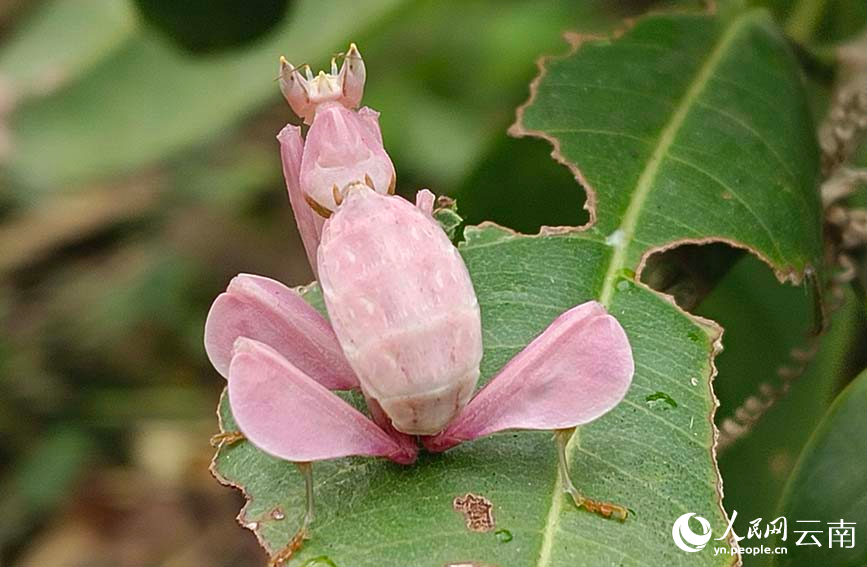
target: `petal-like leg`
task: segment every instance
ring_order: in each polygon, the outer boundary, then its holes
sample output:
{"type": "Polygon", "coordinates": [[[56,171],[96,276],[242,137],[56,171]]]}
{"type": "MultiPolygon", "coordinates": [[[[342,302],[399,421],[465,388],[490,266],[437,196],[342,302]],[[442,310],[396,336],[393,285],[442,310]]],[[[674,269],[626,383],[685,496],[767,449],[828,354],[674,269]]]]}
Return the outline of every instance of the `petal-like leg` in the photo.
{"type": "Polygon", "coordinates": [[[296,221],[299,233],[314,275],[318,277],[318,270],[316,262],[317,252],[323,223],[325,219],[314,211],[305,199],[300,186],[300,174],[304,143],[299,127],[290,124],[283,128],[277,137],[280,144],[283,170],[290,202],[296,221]]]}
{"type": "Polygon", "coordinates": [[[579,493],[570,479],[566,457],[566,447],[577,425],[593,421],[616,406],[627,393],[634,371],[634,363],[628,339],[620,324],[598,302],[588,302],[571,309],[556,319],[546,330],[510,361],[466,407],[454,422],[442,434],[422,440],[430,451],[443,451],[461,442],[508,429],[532,429],[555,430],[558,451],[559,471],[565,488],[577,506],[607,518],[626,519],[628,510],[621,506],[588,498],[579,493]]]}
{"type": "Polygon", "coordinates": [[[436,197],[429,189],[422,189],[417,192],[415,200],[416,207],[427,214],[432,216],[436,197]]]}
{"type": "Polygon", "coordinates": [[[241,274],[232,279],[226,291],[217,298],[211,308],[205,326],[205,349],[213,365],[224,377],[228,377],[233,348],[236,340],[242,336],[262,342],[275,349],[302,371],[329,389],[352,389],[358,387],[358,381],[348,363],[329,323],[295,291],[274,280],[260,276],[241,274]]]}
{"type": "Polygon", "coordinates": [[[628,510],[623,506],[612,503],[589,498],[580,493],[574,485],[570,477],[566,452],[566,448],[576,429],[570,429],[562,429],[555,431],[555,435],[558,453],[559,471],[565,490],[572,498],[575,506],[607,518],[613,518],[623,522],[628,518],[628,510]]]}
{"type": "Polygon", "coordinates": [[[624,397],[632,380],[634,365],[628,338],[619,323],[597,302],[591,301],[570,309],[559,317],[541,334],[511,360],[468,404],[448,428],[438,435],[424,439],[425,446],[431,451],[442,451],[462,442],[509,429],[553,430],[570,428],[593,421],[615,407],[624,397]]]}
{"type": "Polygon", "coordinates": [[[263,451],[279,458],[295,462],[312,462],[354,455],[384,457],[402,464],[410,464],[416,459],[416,450],[401,445],[387,434],[368,418],[285,359],[276,351],[263,343],[242,337],[237,340],[229,372],[228,391],[232,413],[241,431],[250,442],[263,451]]]}

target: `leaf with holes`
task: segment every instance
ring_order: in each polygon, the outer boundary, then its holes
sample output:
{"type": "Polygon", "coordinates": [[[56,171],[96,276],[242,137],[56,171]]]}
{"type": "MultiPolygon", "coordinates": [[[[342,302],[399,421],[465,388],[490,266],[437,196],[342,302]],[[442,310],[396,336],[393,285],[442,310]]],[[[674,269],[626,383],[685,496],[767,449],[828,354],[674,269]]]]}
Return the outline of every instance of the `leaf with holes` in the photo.
{"type": "MultiPolygon", "coordinates": [[[[724,20],[712,15],[660,15],[642,19],[615,40],[585,40],[566,56],[547,60],[512,133],[542,136],[555,144],[555,157],[574,171],[590,194],[591,227],[546,229],[537,235],[523,235],[489,224],[466,228],[460,248],[474,282],[482,312],[485,348],[481,374],[484,382],[564,310],[592,298],[602,301],[627,330],[634,352],[637,373],[625,401],[601,419],[580,429],[567,451],[577,485],[588,494],[625,504],[635,512],[623,525],[574,509],[562,491],[553,441],[548,433],[512,432],[468,443],[440,455],[424,455],[411,468],[371,459],[346,459],[314,465],[317,514],[311,537],[292,561],[325,556],[338,566],[440,566],[458,564],[513,566],[634,565],[728,565],[736,560],[731,554],[713,554],[714,546],[730,549],[727,540],[715,540],[699,553],[684,553],[671,541],[672,522],[689,511],[705,518],[719,537],[728,521],[721,505],[721,483],[714,456],[713,357],[719,347],[720,327],[682,311],[669,299],[643,285],[637,278],[648,254],[686,242],[724,241],[750,250],[771,264],[780,278],[798,282],[808,270],[818,270],[820,245],[819,203],[814,191],[819,156],[798,72],[785,42],[764,11],[748,11],[724,20]],[[496,529],[486,533],[470,532],[452,500],[469,492],[490,500],[496,529]]],[[[212,468],[221,481],[243,488],[249,501],[240,517],[273,555],[288,543],[303,514],[304,485],[292,464],[270,458],[246,442],[220,448],[212,468]]],[[[235,428],[225,397],[219,409],[224,432],[235,428]]],[[[305,293],[313,304],[323,308],[316,286],[305,293]]]]}

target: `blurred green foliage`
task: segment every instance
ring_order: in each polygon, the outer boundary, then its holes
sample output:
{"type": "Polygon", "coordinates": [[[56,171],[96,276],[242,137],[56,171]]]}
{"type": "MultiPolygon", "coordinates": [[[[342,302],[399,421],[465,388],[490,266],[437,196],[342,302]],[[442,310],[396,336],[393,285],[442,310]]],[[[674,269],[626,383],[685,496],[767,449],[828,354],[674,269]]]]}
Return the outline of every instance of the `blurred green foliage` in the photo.
{"type": "Polygon", "coordinates": [[[867,549],[856,540],[857,528],[867,522],[867,507],[863,506],[867,489],[867,438],[863,435],[867,426],[867,372],[862,372],[849,386],[838,395],[804,448],[787,486],[778,512],[788,517],[808,517],[818,520],[823,528],[837,523],[836,538],[829,527],[828,549],[803,545],[784,557],[776,557],[775,565],[804,565],[828,562],[839,567],[856,567],[867,563],[867,549]]]}
{"type": "MultiPolygon", "coordinates": [[[[423,186],[458,197],[461,215],[471,223],[491,219],[529,233],[541,226],[585,223],[584,195],[568,171],[548,158],[550,147],[538,141],[505,137],[516,107],[526,99],[538,55],[565,52],[561,32],[606,33],[654,2],[492,0],[450,1],[371,0],[363,5],[345,0],[244,3],[245,17],[235,17],[236,2],[171,3],[152,0],[44,0],[0,3],[0,101],[0,515],[17,519],[0,529],[0,563],[26,560],[60,529],[52,519],[68,510],[76,494],[87,494],[91,506],[100,507],[93,470],[132,469],[173,481],[160,489],[180,494],[172,509],[201,504],[193,495],[203,478],[152,469],[153,450],[192,470],[203,471],[221,379],[208,365],[201,346],[202,323],[210,301],[238,271],[264,273],[294,285],[311,279],[287,208],[274,135],[292,116],[274,84],[278,55],[319,68],[354,39],[362,49],[371,79],[364,101],[380,112],[385,141],[398,169],[398,190],[408,194],[423,186]]],[[[835,317],[817,361],[751,434],[721,456],[728,511],[739,510],[738,523],[774,514],[785,482],[808,437],[836,394],[865,365],[863,288],[835,317]]],[[[724,324],[726,352],[718,359],[719,418],[726,417],[788,358],[788,349],[803,342],[810,318],[803,290],[779,286],[764,266],[751,258],[739,261],[698,311],[724,324]]],[[[864,32],[867,4],[860,0],[765,1],[804,48],[825,50],[864,32]]],[[[107,555],[110,565],[160,564],[181,551],[151,545],[154,556],[107,555]]],[[[223,532],[189,521],[202,534],[203,548],[224,549],[214,542],[244,538],[241,531],[223,532]]],[[[828,106],[830,84],[810,79],[818,118],[828,106]]],[[[122,493],[135,510],[146,510],[152,485],[140,481],[141,492],[122,493]]],[[[261,558],[224,552],[210,564],[259,564],[261,558]]],[[[106,522],[104,508],[89,516],[74,508],[78,524],[106,522]]],[[[852,202],[867,203],[863,193],[852,202]]]]}
{"type": "MultiPolygon", "coordinates": [[[[12,145],[7,166],[11,185],[22,199],[31,199],[41,191],[54,192],[68,186],[145,167],[198,143],[209,141],[265,103],[275,101],[279,95],[272,80],[276,73],[278,56],[283,52],[305,60],[341,49],[347,37],[361,35],[366,28],[401,5],[401,0],[377,0],[366,3],[364,10],[354,10],[355,2],[335,0],[328,2],[298,2],[292,16],[265,36],[236,50],[199,58],[179,50],[161,34],[148,27],[136,24],[126,37],[101,53],[103,59],[85,75],[69,81],[69,87],[19,105],[10,118],[12,145]]],[[[19,60],[29,60],[29,53],[19,51],[18,58],[9,58],[9,65],[23,64],[19,60]]],[[[65,26],[77,27],[74,19],[60,13],[65,26]]],[[[71,45],[87,44],[86,38],[71,45]]],[[[9,88],[15,93],[14,80],[9,88]]]]}

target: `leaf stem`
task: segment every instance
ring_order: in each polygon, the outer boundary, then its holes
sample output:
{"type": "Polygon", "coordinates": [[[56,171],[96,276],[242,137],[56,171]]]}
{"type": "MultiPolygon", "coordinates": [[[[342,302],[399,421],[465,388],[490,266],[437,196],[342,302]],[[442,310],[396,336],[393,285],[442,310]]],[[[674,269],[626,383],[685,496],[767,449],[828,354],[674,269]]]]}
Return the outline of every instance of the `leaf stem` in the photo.
{"type": "Polygon", "coordinates": [[[827,0],[799,0],[792,11],[785,25],[785,31],[792,39],[801,44],[807,44],[812,38],[825,10],[827,0]]]}

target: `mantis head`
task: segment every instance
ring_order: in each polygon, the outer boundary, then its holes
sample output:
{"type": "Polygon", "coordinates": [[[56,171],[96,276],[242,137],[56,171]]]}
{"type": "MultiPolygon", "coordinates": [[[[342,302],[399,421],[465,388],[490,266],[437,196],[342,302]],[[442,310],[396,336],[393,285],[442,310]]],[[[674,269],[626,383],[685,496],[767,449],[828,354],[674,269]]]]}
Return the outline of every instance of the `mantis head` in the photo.
{"type": "Polygon", "coordinates": [[[366,74],[365,64],[355,44],[351,43],[343,58],[342,66],[338,69],[336,58],[332,58],[330,72],[321,71],[314,76],[308,64],[297,68],[281,56],[279,83],[281,91],[291,108],[307,124],[311,124],[319,106],[329,102],[335,102],[349,109],[357,108],[362,99],[366,74]]]}

